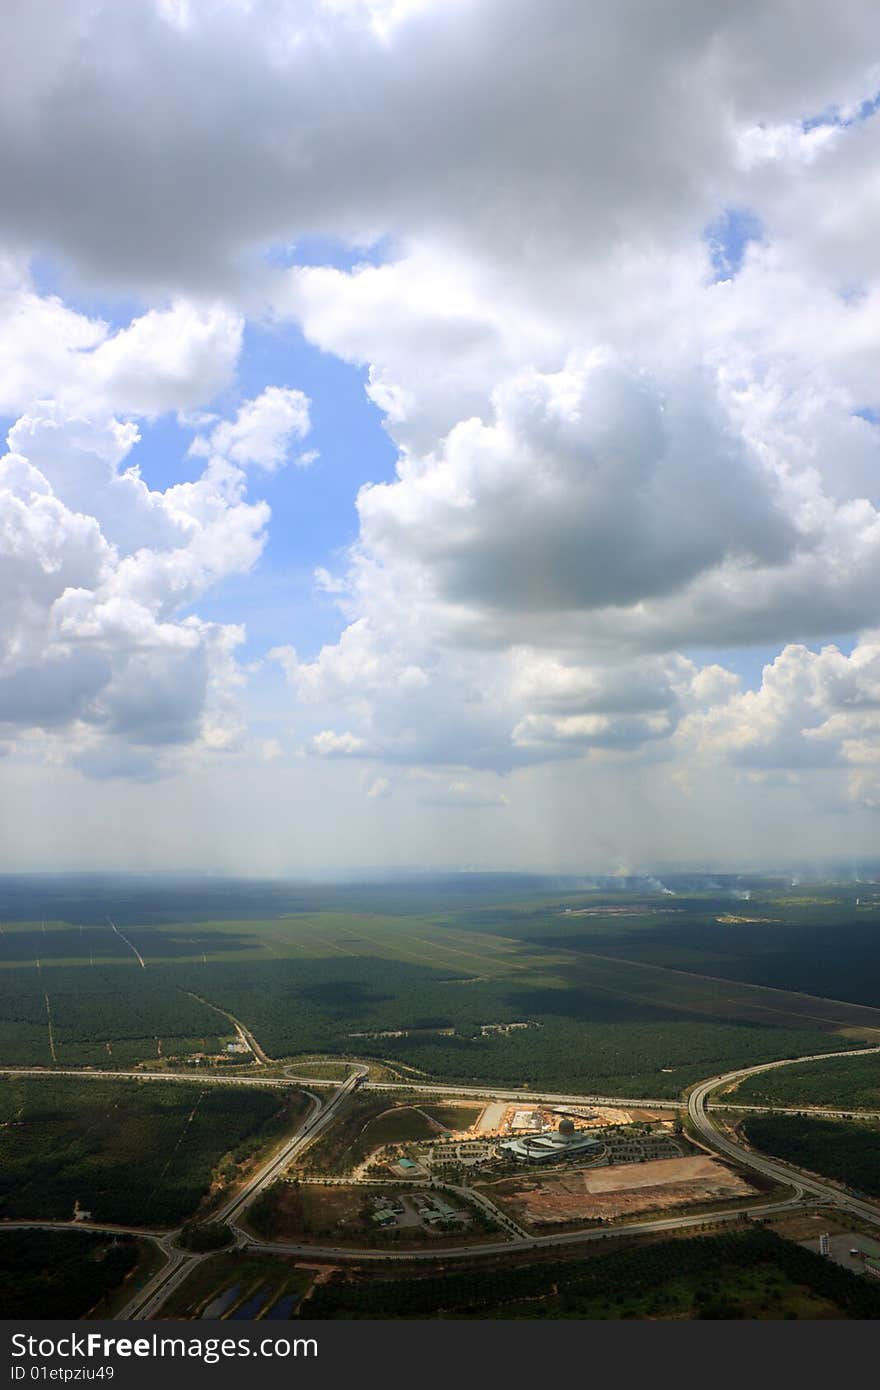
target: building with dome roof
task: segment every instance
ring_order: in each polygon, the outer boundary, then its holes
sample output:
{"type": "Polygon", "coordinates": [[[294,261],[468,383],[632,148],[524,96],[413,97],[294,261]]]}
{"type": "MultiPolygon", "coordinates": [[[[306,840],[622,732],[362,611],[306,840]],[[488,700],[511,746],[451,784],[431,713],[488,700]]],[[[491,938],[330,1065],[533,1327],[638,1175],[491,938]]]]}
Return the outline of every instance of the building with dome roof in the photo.
{"type": "Polygon", "coordinates": [[[563,1118],[556,1130],[542,1134],[525,1136],[502,1142],[499,1146],[499,1155],[504,1158],[511,1158],[520,1162],[538,1163],[567,1160],[576,1157],[595,1157],[601,1146],[601,1142],[588,1133],[578,1132],[570,1118],[563,1118]]]}

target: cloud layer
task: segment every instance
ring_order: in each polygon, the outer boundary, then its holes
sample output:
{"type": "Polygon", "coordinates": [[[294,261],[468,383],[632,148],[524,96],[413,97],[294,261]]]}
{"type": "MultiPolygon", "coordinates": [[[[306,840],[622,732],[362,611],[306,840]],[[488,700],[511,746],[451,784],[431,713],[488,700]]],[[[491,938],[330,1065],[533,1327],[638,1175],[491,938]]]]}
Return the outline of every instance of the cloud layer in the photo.
{"type": "Polygon", "coordinates": [[[147,776],[177,758],[248,745],[240,623],[198,617],[198,604],[228,577],[251,573],[265,544],[270,512],[247,492],[289,462],[307,465],[312,401],[295,385],[236,390],[250,325],[299,328],[314,350],[358,367],[399,457],[393,480],[361,479],[357,542],[320,568],[315,603],[336,604],[336,629],[322,645],[280,620],[258,682],[280,667],[287,685],[259,714],[267,764],[297,751],[329,779],[354,764],[350,785],[382,812],[408,791],[427,808],[512,815],[506,787],[535,769],[657,768],[680,789],[723,766],[747,788],[762,778],[825,779],[828,804],[877,806],[877,628],[880,623],[880,253],[874,232],[880,211],[880,10],[869,0],[777,4],[552,0],[130,0],[73,0],[62,8],[35,0],[5,7],[0,34],[17,59],[0,94],[0,176],[17,193],[0,208],[0,407],[13,422],[0,468],[0,728],[95,775],[147,776]],[[191,480],[151,491],[136,469],[139,426],[171,415],[192,425],[191,480]],[[130,306],[110,323],[40,289],[27,266],[49,256],[81,295],[130,306]],[[761,649],[764,674],[754,690],[736,653],[761,649]],[[322,265],[303,250],[317,236],[328,249],[322,265]]]}

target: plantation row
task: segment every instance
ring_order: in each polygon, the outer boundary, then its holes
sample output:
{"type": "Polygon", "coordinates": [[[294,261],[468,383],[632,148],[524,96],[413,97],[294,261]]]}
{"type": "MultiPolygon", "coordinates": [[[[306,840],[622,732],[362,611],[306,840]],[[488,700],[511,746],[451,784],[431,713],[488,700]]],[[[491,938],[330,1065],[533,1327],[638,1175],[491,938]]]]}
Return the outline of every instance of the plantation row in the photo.
{"type": "Polygon", "coordinates": [[[307,1103],[299,1092],[155,1082],[38,1080],[3,1080],[0,1090],[0,1217],[70,1219],[76,1202],[99,1221],[129,1225],[172,1226],[194,1213],[208,1193],[214,1177],[229,1183],[260,1142],[292,1125],[307,1103]]]}
{"type": "Polygon", "coordinates": [[[800,1167],[828,1177],[869,1196],[880,1197],[880,1125],[863,1122],[848,1122],[788,1115],[753,1115],[742,1123],[747,1140],[756,1147],[800,1167]]]}
{"type": "Polygon", "coordinates": [[[158,1055],[158,1038],[165,1053],[214,1047],[222,1017],[192,996],[197,994],[232,1013],[250,1027],[270,1056],[281,1057],[313,1052],[331,1055],[366,1055],[399,1061],[451,1082],[674,1097],[683,1087],[717,1070],[846,1045],[843,1039],[806,1028],[783,1028],[743,1022],[704,1020],[678,1008],[618,996],[577,979],[559,987],[522,983],[521,978],[484,980],[396,960],[352,956],[348,958],[190,963],[177,965],[68,967],[0,971],[0,1055],[6,1063],[51,1065],[45,998],[49,996],[56,1058],[59,1064],[126,1067],[158,1055]],[[502,1035],[481,1036],[481,1024],[525,1021],[540,1025],[502,1035]],[[397,1030],[410,1030],[405,1037],[358,1037],[397,1030]]]}
{"type": "Polygon", "coordinates": [[[847,1109],[870,1109],[880,1111],[880,1053],[861,1057],[844,1057],[761,1073],[746,1079],[736,1091],[735,1099],[748,1103],[794,1106],[812,1106],[847,1109]]]}
{"type": "MultiPolygon", "coordinates": [[[[578,1261],[556,1261],[476,1269],[426,1277],[350,1280],[340,1273],[315,1288],[308,1304],[308,1318],[543,1317],[612,1317],[647,1298],[647,1309],[661,1315],[692,1309],[705,1318],[744,1316],[725,1288],[738,1286],[737,1273],[753,1278],[756,1269],[766,1269],[834,1304],[847,1318],[880,1318],[880,1287],[763,1228],[644,1245],[578,1261]]],[[[762,1292],[771,1314],[773,1281],[771,1276],[762,1292]]]]}
{"type": "Polygon", "coordinates": [[[790,907],[774,899],[749,901],[668,899],[671,914],[647,913],[642,917],[582,918],[534,908],[529,917],[504,920],[503,913],[482,913],[482,923],[473,915],[468,918],[469,928],[503,932],[541,949],[573,948],[716,977],[880,1007],[880,978],[876,967],[880,939],[880,911],[856,910],[852,893],[847,901],[790,907]],[[770,919],[718,922],[719,917],[770,919]]]}

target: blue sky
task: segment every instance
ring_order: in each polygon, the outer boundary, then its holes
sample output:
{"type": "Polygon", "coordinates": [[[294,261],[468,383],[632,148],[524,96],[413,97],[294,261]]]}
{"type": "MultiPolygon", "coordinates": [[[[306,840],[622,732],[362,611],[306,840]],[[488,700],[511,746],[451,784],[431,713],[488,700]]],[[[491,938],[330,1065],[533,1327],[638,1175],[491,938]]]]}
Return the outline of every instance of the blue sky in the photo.
{"type": "MultiPolygon", "coordinates": [[[[301,448],[318,451],[320,457],[307,467],[289,467],[272,474],[258,474],[252,479],[251,494],[265,498],[273,510],[268,543],[253,574],[228,582],[198,608],[206,617],[247,623],[249,641],[246,655],[256,655],[281,640],[290,641],[306,655],[338,633],[341,621],[333,603],[314,594],[313,570],[320,565],[334,571],[344,560],[344,550],[358,538],[355,498],[362,483],[390,480],[394,475],[397,450],[382,425],[382,415],[365,394],[366,369],[354,367],[311,346],[295,326],[261,327],[248,322],[235,386],[208,407],[230,416],[241,401],[255,396],[267,385],[296,387],[309,397],[312,429],[301,448]]],[[[162,487],[177,479],[168,461],[192,436],[181,433],[175,422],[163,421],[145,428],[137,453],[144,476],[151,486],[162,487]]],[[[191,460],[181,459],[184,475],[196,473],[191,460]]]]}
{"type": "Polygon", "coordinates": [[[0,172],[17,195],[0,209],[0,413],[16,454],[0,467],[0,843],[16,863],[97,866],[99,843],[118,867],[153,853],[151,862],[273,871],[360,862],[601,869],[656,860],[748,862],[872,843],[880,799],[880,443],[876,370],[880,345],[880,129],[876,66],[880,16],[875,0],[803,5],[795,43],[787,7],[683,7],[677,23],[638,0],[466,0],[248,0],[128,0],[123,7],[38,0],[0,12],[14,122],[0,122],[0,172]],[[345,609],[313,582],[319,566],[347,585],[345,609]]]}
{"type": "MultiPolygon", "coordinates": [[[[319,565],[331,570],[344,564],[345,550],[358,538],[356,495],[362,483],[392,480],[398,451],[383,426],[381,413],[364,392],[368,368],[354,366],[310,344],[295,323],[246,321],[243,344],[233,383],[219,395],[200,404],[201,410],[232,418],[239,405],[271,385],[296,388],[309,396],[312,429],[301,450],[319,452],[311,464],[253,476],[250,498],[265,498],[273,513],[266,546],[253,572],[223,582],[197,604],[205,619],[245,624],[248,638],[241,657],[251,661],[279,642],[291,642],[307,656],[338,635],[343,622],[332,600],[315,592],[312,573],[319,565]]],[[[175,412],[137,421],[141,439],[129,459],[152,489],[160,490],[200,475],[203,461],[186,456],[195,431],[179,426],[175,412]]],[[[29,265],[34,286],[41,294],[61,296],[68,308],[107,323],[113,332],[124,328],[146,307],[138,300],[77,292],[52,260],[36,256],[29,265]]],[[[337,239],[311,236],[287,248],[273,247],[265,259],[274,266],[303,265],[328,266],[347,271],[361,264],[382,264],[392,249],[387,239],[373,246],[352,248],[337,239]]],[[[15,420],[8,416],[0,425],[8,429],[15,420]]]]}

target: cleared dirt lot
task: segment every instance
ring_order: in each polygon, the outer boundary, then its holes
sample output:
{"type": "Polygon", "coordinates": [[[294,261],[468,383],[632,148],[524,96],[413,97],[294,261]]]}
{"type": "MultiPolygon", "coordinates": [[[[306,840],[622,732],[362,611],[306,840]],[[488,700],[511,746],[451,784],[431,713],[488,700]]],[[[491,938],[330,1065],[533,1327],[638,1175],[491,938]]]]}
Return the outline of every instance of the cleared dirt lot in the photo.
{"type": "Polygon", "coordinates": [[[756,1190],[738,1173],[709,1157],[697,1156],[564,1172],[551,1175],[509,1180],[486,1186],[487,1194],[501,1205],[509,1207],[511,1214],[531,1226],[615,1218],[653,1209],[753,1196],[756,1190]]]}

